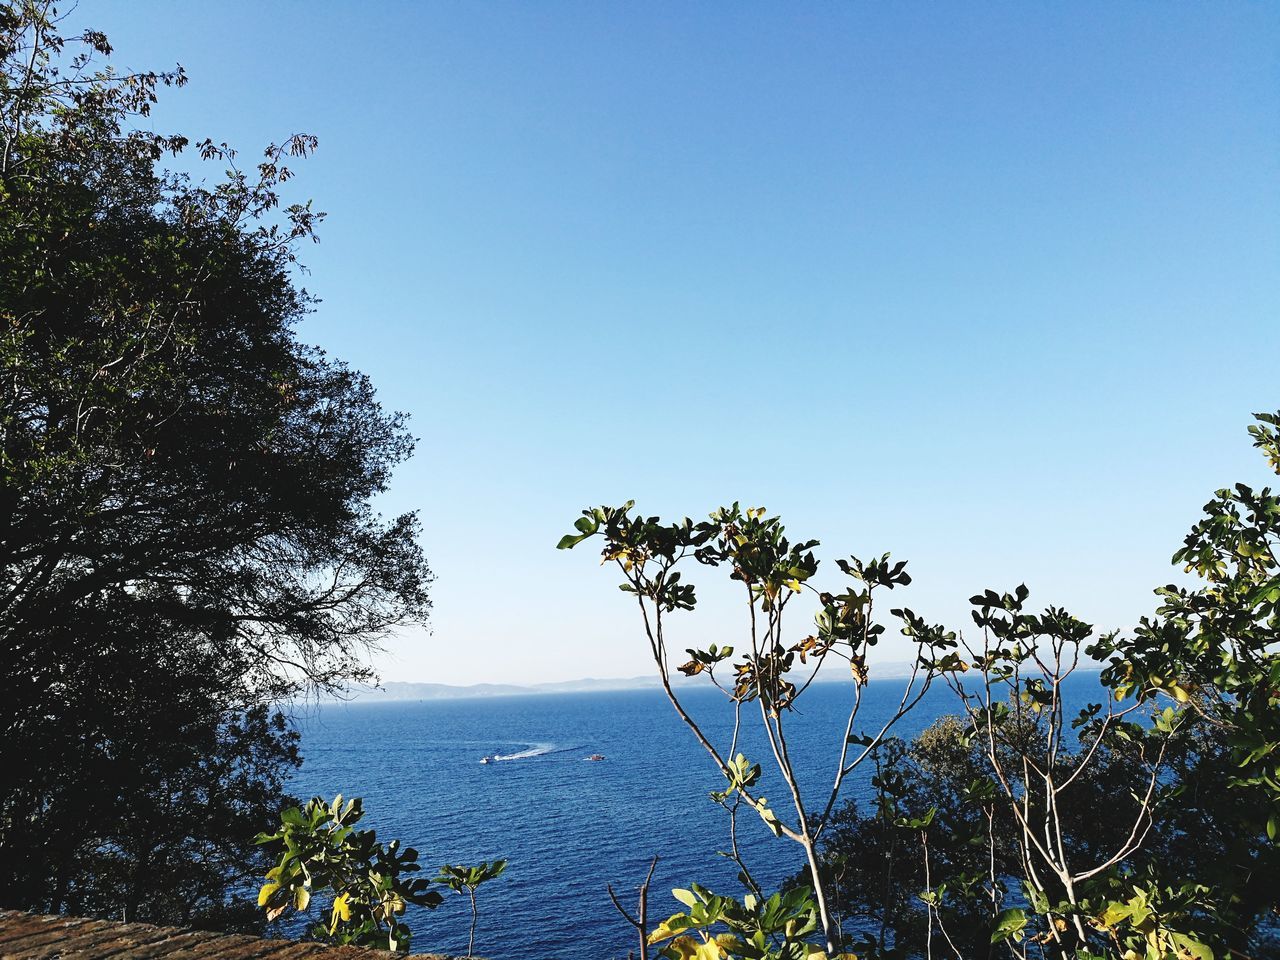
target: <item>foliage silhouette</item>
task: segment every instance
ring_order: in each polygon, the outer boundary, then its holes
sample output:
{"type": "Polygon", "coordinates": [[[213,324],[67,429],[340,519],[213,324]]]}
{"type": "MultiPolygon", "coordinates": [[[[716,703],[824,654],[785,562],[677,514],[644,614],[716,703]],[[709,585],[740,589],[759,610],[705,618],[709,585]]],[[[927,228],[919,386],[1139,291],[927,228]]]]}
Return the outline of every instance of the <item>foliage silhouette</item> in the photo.
{"type": "Polygon", "coordinates": [[[254,858],[251,819],[204,816],[209,800],[239,783],[240,813],[258,820],[284,802],[280,777],[296,759],[293,741],[263,709],[281,698],[367,676],[364,652],[393,626],[426,616],[430,575],[417,544],[413,515],[382,519],[370,505],[413,446],[402,416],[382,411],[367,378],[297,340],[293,328],[313,302],[295,283],[297,250],[322,218],[305,203],[285,205],[280,189],[293,176],[288,164],[315,149],[314,137],[293,136],[245,169],[227,145],[198,143],[200,157],[228,168],[223,179],[202,183],[161,169],[163,156],[188,148],[187,137],[148,133],[143,122],[162,87],[183,85],[183,71],[120,73],[103,64],[112,47],[100,31],[62,37],[59,14],[47,1],[0,3],[0,365],[5,383],[0,410],[0,713],[0,903],[183,923],[195,912],[212,918],[254,858]],[[195,906],[173,891],[171,878],[198,848],[195,906]],[[166,818],[167,799],[192,798],[188,813],[166,818]]]}

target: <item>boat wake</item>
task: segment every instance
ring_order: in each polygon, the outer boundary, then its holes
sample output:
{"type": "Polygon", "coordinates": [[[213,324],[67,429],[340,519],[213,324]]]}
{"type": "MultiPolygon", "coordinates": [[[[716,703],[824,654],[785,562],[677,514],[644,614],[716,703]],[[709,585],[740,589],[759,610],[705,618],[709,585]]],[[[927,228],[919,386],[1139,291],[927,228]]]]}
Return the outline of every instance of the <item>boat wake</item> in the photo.
{"type": "Polygon", "coordinates": [[[582,747],[560,747],[553,743],[538,743],[530,746],[524,750],[506,755],[496,753],[485,758],[485,762],[506,762],[530,759],[555,754],[580,750],[582,747]]]}

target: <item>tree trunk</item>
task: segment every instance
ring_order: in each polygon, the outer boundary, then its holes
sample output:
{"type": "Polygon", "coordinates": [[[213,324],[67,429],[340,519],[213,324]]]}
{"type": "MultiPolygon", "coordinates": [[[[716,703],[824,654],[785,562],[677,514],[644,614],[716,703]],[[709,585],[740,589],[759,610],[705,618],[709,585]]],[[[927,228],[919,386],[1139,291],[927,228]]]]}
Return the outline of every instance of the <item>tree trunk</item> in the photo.
{"type": "Polygon", "coordinates": [[[813,840],[808,836],[806,830],[806,835],[802,843],[809,865],[820,922],[826,943],[826,950],[829,957],[836,957],[840,951],[840,932],[837,924],[830,914],[826,900],[826,895],[819,871],[819,863],[815,846],[813,840]]]}

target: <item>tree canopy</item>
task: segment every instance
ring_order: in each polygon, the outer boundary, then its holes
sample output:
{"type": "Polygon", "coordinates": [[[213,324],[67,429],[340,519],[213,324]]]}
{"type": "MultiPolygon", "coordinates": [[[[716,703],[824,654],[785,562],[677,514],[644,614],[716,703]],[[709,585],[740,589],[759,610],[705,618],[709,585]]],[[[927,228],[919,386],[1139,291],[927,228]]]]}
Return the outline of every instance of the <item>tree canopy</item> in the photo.
{"type": "MultiPolygon", "coordinates": [[[[227,169],[211,182],[165,171],[164,157],[192,147],[187,137],[151,134],[139,124],[164,87],[184,84],[184,72],[120,74],[103,64],[111,45],[97,30],[63,37],[55,8],[28,0],[0,6],[0,468],[0,765],[0,900],[9,904],[103,909],[160,902],[135,890],[106,903],[89,873],[127,856],[137,877],[159,870],[138,840],[159,823],[172,835],[175,825],[144,803],[196,790],[207,801],[242,776],[242,803],[278,807],[281,771],[295,754],[291,739],[260,707],[302,692],[370,676],[365,651],[397,625],[426,617],[431,575],[419,547],[415,516],[381,517],[374,503],[414,445],[403,416],[383,410],[367,377],[299,340],[296,327],[315,302],[297,283],[296,252],[321,219],[307,204],[283,205],[279,191],[293,175],[287,163],[314,150],[314,138],[294,135],[246,169],[228,146],[204,141],[193,146],[204,161],[227,169]],[[41,879],[38,863],[59,850],[41,879]]],[[[248,843],[262,819],[220,831],[230,846],[248,843]]],[[[210,824],[177,827],[190,839],[210,824]]],[[[156,906],[147,919],[170,919],[168,908],[156,906]]]]}

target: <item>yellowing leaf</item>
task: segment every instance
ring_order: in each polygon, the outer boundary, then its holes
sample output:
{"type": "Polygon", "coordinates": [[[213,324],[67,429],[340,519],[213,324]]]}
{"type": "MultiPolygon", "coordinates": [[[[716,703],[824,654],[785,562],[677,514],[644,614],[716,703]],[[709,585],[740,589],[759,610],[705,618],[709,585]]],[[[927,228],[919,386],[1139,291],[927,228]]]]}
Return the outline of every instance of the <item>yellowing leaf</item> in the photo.
{"type": "Polygon", "coordinates": [[[709,940],[701,940],[684,934],[670,943],[665,951],[683,960],[724,960],[730,956],[729,950],[740,945],[738,940],[731,935],[721,935],[709,940]]]}
{"type": "Polygon", "coordinates": [[[279,883],[272,882],[263,885],[258,896],[258,906],[265,906],[268,901],[275,892],[280,887],[279,883]]]}
{"type": "Polygon", "coordinates": [[[330,935],[334,934],[340,921],[349,921],[351,916],[350,910],[349,895],[345,893],[335,899],[332,908],[331,923],[329,931],[330,935]]]}
{"type": "Polygon", "coordinates": [[[649,935],[648,942],[652,944],[674,937],[695,926],[694,921],[685,914],[675,914],[659,924],[649,935]]]}
{"type": "MultiPolygon", "coordinates": [[[[681,960],[688,960],[694,956],[698,941],[693,938],[686,936],[681,936],[672,941],[663,951],[665,953],[673,954],[681,960]]],[[[649,942],[653,942],[651,937],[649,942]]]]}
{"type": "Polygon", "coordinates": [[[383,919],[389,922],[393,919],[394,915],[404,911],[404,901],[397,896],[393,894],[385,897],[380,904],[379,910],[383,919]]]}

